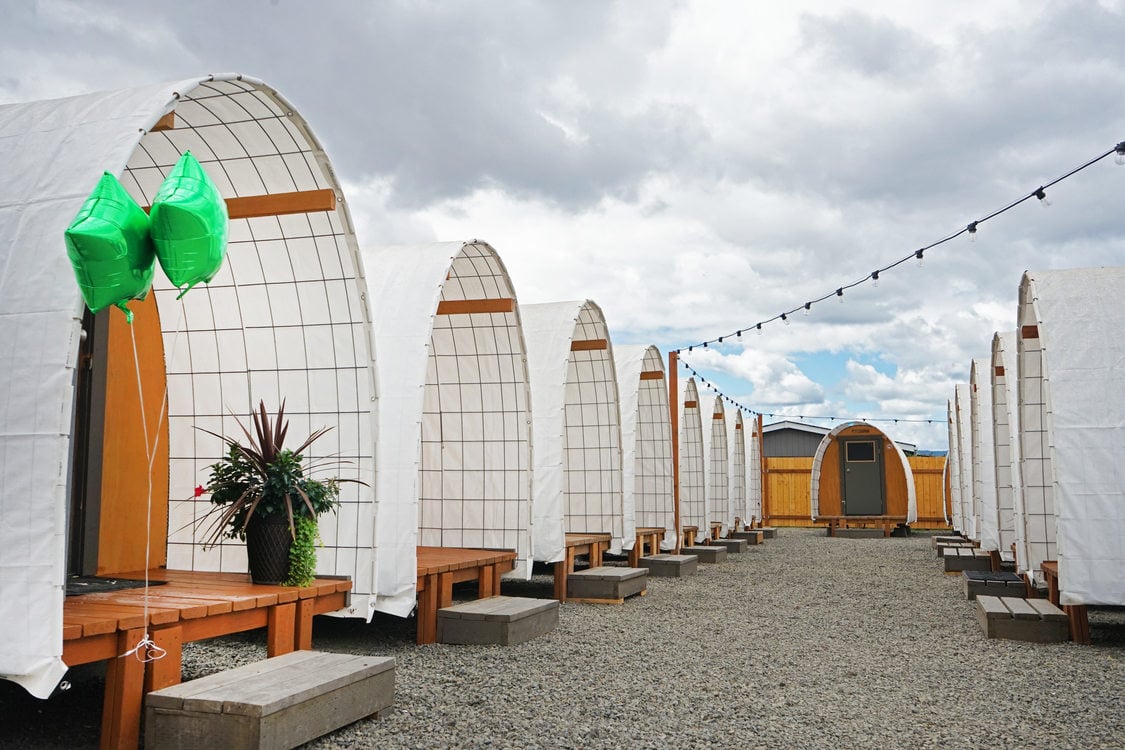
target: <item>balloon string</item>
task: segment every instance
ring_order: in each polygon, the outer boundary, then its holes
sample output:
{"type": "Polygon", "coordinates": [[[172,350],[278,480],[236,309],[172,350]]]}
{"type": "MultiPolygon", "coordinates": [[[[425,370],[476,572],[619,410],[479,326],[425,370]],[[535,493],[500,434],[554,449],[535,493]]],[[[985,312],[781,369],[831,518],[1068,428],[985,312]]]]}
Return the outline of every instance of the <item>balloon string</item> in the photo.
{"type": "MultiPolygon", "coordinates": [[[[162,658],[167,652],[152,640],[148,631],[150,582],[149,575],[151,548],[151,519],[153,496],[153,483],[152,478],[158,444],[164,420],[168,398],[167,377],[165,381],[154,439],[150,444],[140,364],[134,326],[129,326],[132,346],[134,367],[140,406],[141,423],[147,461],[147,474],[146,533],[143,599],[143,607],[145,630],[143,637],[134,648],[125,652],[122,656],[135,655],[138,660],[145,663],[162,658]]],[[[168,361],[174,361],[174,356],[184,316],[184,307],[181,301],[179,314],[172,343],[172,356],[168,361]]]]}

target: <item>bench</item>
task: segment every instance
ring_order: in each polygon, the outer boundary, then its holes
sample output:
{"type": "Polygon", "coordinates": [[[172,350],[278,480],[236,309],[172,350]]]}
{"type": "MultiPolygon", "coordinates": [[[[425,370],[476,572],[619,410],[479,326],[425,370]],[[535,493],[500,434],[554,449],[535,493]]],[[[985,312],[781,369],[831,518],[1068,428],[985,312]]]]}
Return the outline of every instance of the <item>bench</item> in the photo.
{"type": "Polygon", "coordinates": [[[634,595],[644,596],[647,592],[647,570],[643,568],[613,567],[603,566],[576,572],[569,575],[568,588],[568,600],[577,602],[622,604],[625,598],[634,595]]]}
{"type": "Polygon", "coordinates": [[[818,516],[815,521],[827,524],[827,537],[837,536],[837,529],[854,528],[882,528],[882,537],[891,537],[893,528],[905,524],[906,516],[874,515],[834,515],[832,516],[818,516]]]}
{"type": "Polygon", "coordinates": [[[719,521],[712,521],[710,524],[710,540],[717,540],[721,538],[722,532],[723,522],[719,521]]]}
{"type": "Polygon", "coordinates": [[[696,545],[696,535],[698,531],[698,527],[693,525],[686,525],[682,527],[682,534],[681,538],[682,542],[682,547],[690,547],[696,545]]]}
{"type": "Polygon", "coordinates": [[[471,601],[440,609],[437,614],[437,642],[447,644],[476,645],[512,645],[525,642],[551,631],[557,626],[559,619],[559,601],[505,596],[495,596],[490,598],[471,601]]]}
{"type": "Polygon", "coordinates": [[[1025,581],[1019,576],[1013,573],[998,571],[986,571],[966,570],[962,572],[965,595],[968,600],[972,600],[981,595],[986,595],[998,597],[1009,597],[1026,598],[1027,588],[1025,581]]]}
{"type": "Polygon", "coordinates": [[[395,658],[306,651],[296,651],[148,693],[146,700],[145,745],[151,748],[217,750],[221,748],[294,748],[365,717],[387,715],[394,701],[395,658]]]}
{"type": "Polygon", "coordinates": [[[665,533],[664,527],[640,527],[635,530],[635,544],[629,552],[629,566],[634,567],[639,567],[639,561],[646,553],[646,547],[648,555],[655,555],[660,553],[660,545],[665,533]]]}
{"type": "Polygon", "coordinates": [[[682,577],[697,572],[698,557],[692,554],[667,554],[663,553],[640,558],[640,567],[645,568],[650,576],[661,577],[682,577]]]}
{"type": "Polygon", "coordinates": [[[1060,609],[1046,600],[1009,597],[977,596],[977,617],[986,637],[1016,640],[1039,643],[1063,642],[1068,640],[1068,616],[1060,609]]]}

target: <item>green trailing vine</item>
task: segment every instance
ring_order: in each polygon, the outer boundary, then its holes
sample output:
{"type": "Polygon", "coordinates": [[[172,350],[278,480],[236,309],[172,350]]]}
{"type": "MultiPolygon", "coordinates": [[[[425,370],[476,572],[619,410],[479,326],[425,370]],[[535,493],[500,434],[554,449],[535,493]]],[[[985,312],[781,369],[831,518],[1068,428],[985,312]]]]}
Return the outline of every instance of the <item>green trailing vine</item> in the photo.
{"type": "Polygon", "coordinates": [[[289,586],[309,586],[315,577],[316,561],[316,546],[323,546],[319,536],[317,520],[313,517],[305,516],[298,516],[295,520],[295,537],[289,552],[289,570],[284,585],[289,586]]]}

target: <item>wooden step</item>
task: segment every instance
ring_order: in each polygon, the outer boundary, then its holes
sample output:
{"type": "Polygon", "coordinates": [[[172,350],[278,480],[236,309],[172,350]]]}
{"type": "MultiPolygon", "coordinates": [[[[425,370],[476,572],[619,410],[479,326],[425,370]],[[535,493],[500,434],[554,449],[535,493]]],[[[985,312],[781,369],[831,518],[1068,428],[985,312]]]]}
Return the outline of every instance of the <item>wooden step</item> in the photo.
{"type": "Polygon", "coordinates": [[[1068,616],[1060,609],[1044,599],[1029,599],[982,595],[976,597],[978,621],[987,637],[1042,643],[1062,642],[1069,640],[1068,616]]]}
{"type": "Polygon", "coordinates": [[[698,558],[698,562],[710,564],[715,563],[725,562],[728,554],[726,547],[706,545],[695,545],[690,547],[686,547],[681,550],[682,554],[694,556],[698,558]]]}
{"type": "Polygon", "coordinates": [[[667,554],[663,553],[640,558],[640,567],[645,568],[650,576],[659,577],[681,577],[695,573],[698,565],[698,557],[690,554],[667,554]]]}
{"type": "Polygon", "coordinates": [[[710,541],[710,546],[721,546],[727,549],[728,554],[739,554],[745,552],[747,548],[747,541],[744,539],[719,539],[710,541]]]}
{"type": "Polygon", "coordinates": [[[981,571],[990,571],[992,567],[992,558],[989,552],[975,548],[949,547],[943,550],[944,569],[946,573],[957,572],[957,573],[968,570],[981,571]]]}
{"type": "Polygon", "coordinates": [[[748,545],[758,545],[762,544],[764,537],[764,532],[757,529],[750,530],[736,531],[731,533],[731,538],[738,539],[744,539],[748,545]]]}
{"type": "Polygon", "coordinates": [[[966,570],[962,572],[965,595],[967,599],[971,600],[981,595],[1000,597],[1011,597],[1026,598],[1026,584],[1021,577],[1013,573],[1001,571],[994,572],[990,570],[986,571],[966,570]]]}
{"type": "Polygon", "coordinates": [[[525,642],[551,631],[557,626],[559,619],[559,604],[558,600],[503,596],[494,596],[488,598],[475,600],[439,609],[437,615],[437,642],[448,644],[477,645],[495,644],[500,645],[512,645],[525,642]]]}
{"type": "Polygon", "coordinates": [[[571,573],[568,580],[568,601],[582,601],[598,603],[621,603],[629,596],[646,594],[647,588],[647,570],[643,568],[615,567],[604,566],[571,573]]]}

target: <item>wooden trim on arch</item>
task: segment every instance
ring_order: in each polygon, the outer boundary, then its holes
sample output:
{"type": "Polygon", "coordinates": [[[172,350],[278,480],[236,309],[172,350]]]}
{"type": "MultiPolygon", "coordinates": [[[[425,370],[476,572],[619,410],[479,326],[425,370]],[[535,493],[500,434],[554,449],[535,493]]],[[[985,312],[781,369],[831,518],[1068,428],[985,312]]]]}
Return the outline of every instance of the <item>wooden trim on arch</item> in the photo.
{"type": "Polygon", "coordinates": [[[1020,332],[1021,339],[1039,339],[1039,334],[1037,325],[1026,325],[1021,327],[1020,332]]]}
{"type": "Polygon", "coordinates": [[[575,340],[571,342],[571,351],[583,351],[604,350],[608,349],[608,339],[591,339],[589,340],[575,340]]]}
{"type": "Polygon", "coordinates": [[[725,418],[725,414],[721,412],[716,412],[714,413],[713,414],[713,420],[721,420],[725,418]]]}
{"type": "Polygon", "coordinates": [[[698,408],[698,402],[693,400],[685,400],[683,404],[685,409],[690,408],[698,408]]]}
{"type": "Polygon", "coordinates": [[[513,298],[492,298],[490,299],[446,300],[439,301],[436,314],[441,315],[497,313],[513,313],[515,303],[513,298]]]}
{"type": "MultiPolygon", "coordinates": [[[[328,189],[312,190],[226,198],[229,219],[241,219],[335,210],[337,203],[335,191],[328,189]]],[[[151,206],[145,206],[144,210],[149,213],[151,206]]]]}
{"type": "Polygon", "coordinates": [[[743,425],[740,423],[736,423],[735,428],[736,430],[740,430],[743,429],[743,425]]]}
{"type": "Polygon", "coordinates": [[[662,380],[664,377],[664,371],[642,371],[640,374],[640,380],[662,380]]]}

